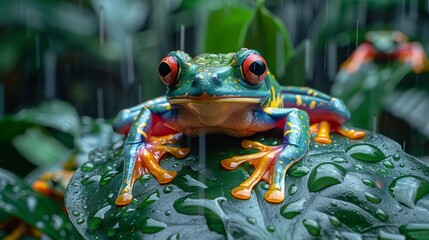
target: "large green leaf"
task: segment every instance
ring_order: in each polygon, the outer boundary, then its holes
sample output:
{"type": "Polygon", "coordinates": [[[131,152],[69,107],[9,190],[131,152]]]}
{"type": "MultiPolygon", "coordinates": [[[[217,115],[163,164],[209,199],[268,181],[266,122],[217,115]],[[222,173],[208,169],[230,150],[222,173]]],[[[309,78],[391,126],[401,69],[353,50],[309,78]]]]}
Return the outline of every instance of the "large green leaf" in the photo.
{"type": "MultiPolygon", "coordinates": [[[[114,204],[122,179],[123,165],[120,146],[96,150],[90,154],[90,161],[79,169],[71,180],[65,199],[70,219],[81,234],[89,239],[121,238],[128,239],[239,239],[331,239],[335,236],[340,239],[375,239],[388,237],[418,239],[425,239],[429,230],[429,167],[415,158],[404,153],[396,142],[369,131],[367,137],[360,140],[350,140],[334,134],[332,145],[312,143],[310,150],[304,159],[297,163],[288,171],[286,200],[280,204],[268,204],[263,197],[268,185],[261,183],[256,186],[250,199],[244,201],[231,198],[230,190],[246,179],[254,169],[247,164],[233,171],[222,170],[220,161],[233,155],[252,152],[240,147],[241,139],[218,136],[210,136],[185,140],[191,148],[191,154],[181,161],[167,156],[160,163],[165,168],[177,171],[178,175],[171,184],[161,185],[148,174],[138,180],[134,189],[135,199],[126,207],[118,207],[114,204]]],[[[264,135],[258,135],[251,138],[273,145],[280,143],[280,134],[274,132],[264,135]]]]}
{"type": "Polygon", "coordinates": [[[242,47],[242,34],[246,29],[249,21],[252,15],[252,11],[246,8],[230,6],[225,6],[210,12],[207,21],[205,39],[205,52],[220,53],[235,52],[242,47]]]}
{"type": "Polygon", "coordinates": [[[17,176],[0,168],[0,211],[16,217],[40,230],[54,239],[79,239],[79,236],[68,219],[62,208],[53,201],[45,197],[34,191],[17,176]]]}
{"type": "Polygon", "coordinates": [[[298,45],[294,54],[289,61],[286,67],[286,73],[283,79],[279,79],[280,85],[291,86],[306,86],[306,75],[309,67],[308,63],[309,59],[308,58],[311,46],[310,40],[305,40],[298,45]]]}
{"type": "Polygon", "coordinates": [[[260,52],[267,62],[270,69],[277,77],[282,78],[285,72],[284,69],[288,61],[293,54],[293,45],[290,34],[289,34],[281,20],[268,11],[264,6],[264,1],[259,0],[255,11],[253,17],[250,22],[244,36],[243,46],[247,48],[254,49],[260,52]]]}

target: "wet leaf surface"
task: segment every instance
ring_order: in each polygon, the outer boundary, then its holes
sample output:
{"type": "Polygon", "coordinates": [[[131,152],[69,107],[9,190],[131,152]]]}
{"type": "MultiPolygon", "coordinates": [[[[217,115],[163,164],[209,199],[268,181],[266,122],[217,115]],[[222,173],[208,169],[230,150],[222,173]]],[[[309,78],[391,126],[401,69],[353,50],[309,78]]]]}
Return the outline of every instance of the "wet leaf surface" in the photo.
{"type": "MultiPolygon", "coordinates": [[[[190,156],[180,161],[168,155],[160,163],[165,168],[179,173],[171,184],[161,185],[150,175],[145,175],[137,181],[134,191],[135,197],[129,205],[118,208],[114,203],[122,178],[123,165],[120,145],[94,150],[90,156],[90,162],[79,169],[74,176],[68,188],[65,199],[70,219],[81,234],[88,238],[137,239],[194,239],[203,237],[209,239],[245,238],[268,239],[330,239],[334,236],[340,239],[402,239],[406,237],[412,239],[425,239],[429,230],[429,203],[428,184],[429,167],[417,159],[404,153],[398,144],[383,136],[370,132],[367,137],[361,140],[350,140],[333,134],[333,145],[311,143],[311,148],[306,157],[291,168],[286,179],[286,200],[280,204],[268,204],[263,197],[268,186],[263,182],[256,186],[250,199],[245,201],[234,199],[229,192],[248,177],[254,169],[249,164],[232,171],[222,170],[220,163],[222,159],[251,152],[240,147],[241,140],[222,136],[209,136],[198,139],[183,139],[180,144],[191,148],[190,156]]],[[[281,135],[271,133],[251,138],[270,145],[279,144],[281,135]]]]}

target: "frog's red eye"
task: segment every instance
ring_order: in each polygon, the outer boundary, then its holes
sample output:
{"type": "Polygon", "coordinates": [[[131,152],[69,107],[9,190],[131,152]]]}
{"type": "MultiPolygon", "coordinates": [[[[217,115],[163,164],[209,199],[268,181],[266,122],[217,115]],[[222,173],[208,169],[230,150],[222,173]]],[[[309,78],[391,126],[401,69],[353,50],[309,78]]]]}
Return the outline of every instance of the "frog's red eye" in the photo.
{"type": "Polygon", "coordinates": [[[255,85],[258,84],[264,80],[266,76],[267,70],[266,62],[265,61],[263,57],[258,54],[254,53],[252,53],[245,58],[242,64],[242,73],[244,78],[247,83],[255,85]]]}
{"type": "Polygon", "coordinates": [[[168,57],[163,58],[160,63],[158,68],[159,76],[160,79],[164,84],[168,86],[172,86],[176,81],[178,76],[179,70],[179,65],[175,57],[171,56],[166,56],[168,57]]]}

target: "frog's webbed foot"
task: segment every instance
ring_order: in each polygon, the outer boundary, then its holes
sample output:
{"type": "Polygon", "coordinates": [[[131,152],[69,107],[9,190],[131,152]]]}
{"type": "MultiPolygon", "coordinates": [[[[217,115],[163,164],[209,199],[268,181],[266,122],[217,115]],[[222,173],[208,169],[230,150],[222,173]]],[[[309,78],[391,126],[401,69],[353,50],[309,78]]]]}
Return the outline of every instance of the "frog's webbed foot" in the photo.
{"type": "Polygon", "coordinates": [[[287,169],[297,161],[301,159],[305,152],[301,149],[292,145],[283,144],[276,146],[268,146],[256,141],[244,140],[241,143],[244,148],[250,148],[259,150],[261,152],[240,156],[236,156],[222,160],[221,164],[225,169],[232,170],[234,169],[244,162],[248,162],[255,166],[255,170],[249,178],[231,191],[233,196],[239,199],[249,199],[253,188],[257,183],[263,180],[269,183],[269,189],[265,195],[265,199],[269,202],[274,203],[279,203],[284,200],[285,184],[285,176],[287,169]]]}
{"type": "Polygon", "coordinates": [[[332,142],[330,135],[331,132],[336,132],[348,138],[353,139],[358,139],[364,137],[366,133],[364,131],[352,129],[349,129],[342,125],[332,125],[327,121],[321,121],[321,122],[313,124],[310,127],[310,132],[314,134],[316,134],[315,141],[320,143],[331,144],[332,142]]]}
{"type": "Polygon", "coordinates": [[[135,181],[145,174],[150,173],[157,179],[159,183],[164,184],[171,182],[176,175],[176,172],[167,170],[161,167],[159,164],[160,159],[165,153],[169,153],[178,159],[185,157],[189,153],[189,149],[170,146],[165,146],[165,144],[172,144],[180,140],[181,134],[171,134],[166,136],[156,137],[152,136],[148,138],[147,143],[141,143],[136,146],[131,144],[124,147],[124,156],[126,161],[134,157],[134,164],[125,169],[128,173],[124,180],[125,180],[122,184],[120,192],[115,202],[118,205],[127,205],[133,198],[132,192],[135,181]]]}

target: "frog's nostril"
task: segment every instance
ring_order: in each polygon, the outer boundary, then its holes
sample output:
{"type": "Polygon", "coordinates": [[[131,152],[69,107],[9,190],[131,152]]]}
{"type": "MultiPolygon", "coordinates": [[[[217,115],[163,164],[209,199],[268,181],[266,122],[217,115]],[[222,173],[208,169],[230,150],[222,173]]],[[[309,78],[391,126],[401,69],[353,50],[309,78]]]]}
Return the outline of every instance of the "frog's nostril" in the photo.
{"type": "Polygon", "coordinates": [[[211,79],[212,82],[216,83],[220,83],[221,81],[221,77],[219,75],[215,74],[213,74],[210,79],[211,79]]]}

